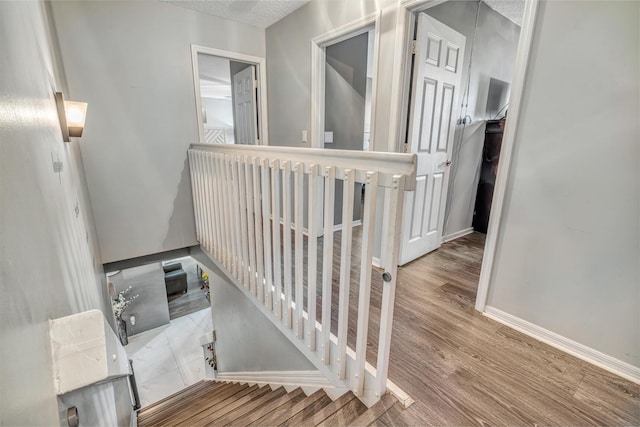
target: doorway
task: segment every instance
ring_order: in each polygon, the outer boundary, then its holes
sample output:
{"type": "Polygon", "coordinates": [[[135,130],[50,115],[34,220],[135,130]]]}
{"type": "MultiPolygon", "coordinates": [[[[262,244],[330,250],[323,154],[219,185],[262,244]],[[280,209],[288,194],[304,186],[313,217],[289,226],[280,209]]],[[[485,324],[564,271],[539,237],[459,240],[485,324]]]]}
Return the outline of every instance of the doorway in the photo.
{"type": "MultiPolygon", "coordinates": [[[[370,151],[373,147],[375,122],[376,77],[379,40],[379,13],[375,13],[315,38],[312,43],[312,117],[311,146],[317,148],[370,151]]],[[[365,188],[363,184],[355,183],[353,203],[353,226],[361,225],[362,209],[365,188]]],[[[336,181],[334,215],[334,226],[336,230],[342,229],[343,183],[340,179],[336,181]]]]}
{"type": "Polygon", "coordinates": [[[205,144],[227,144],[266,145],[268,133],[267,129],[265,81],[264,70],[264,58],[252,57],[205,47],[192,45],[192,59],[199,142],[205,144]]]}
{"type": "MultiPolygon", "coordinates": [[[[524,2],[518,16],[509,15],[506,11],[494,8],[498,2],[447,2],[416,0],[408,2],[403,16],[401,11],[399,31],[406,35],[406,60],[401,68],[404,79],[397,85],[403,101],[396,117],[403,132],[399,151],[411,152],[421,156],[421,150],[434,154],[439,150],[447,155],[429,163],[424,169],[426,188],[423,196],[417,193],[407,198],[401,247],[401,265],[438,248],[444,240],[452,240],[473,232],[473,220],[485,148],[485,135],[496,129],[486,130],[496,124],[504,130],[501,154],[492,153],[492,171],[498,195],[498,209],[494,201],[490,223],[498,222],[515,129],[514,123],[517,118],[535,13],[535,0],[524,2]],[[443,129],[449,129],[449,141],[442,144],[442,105],[448,105],[443,94],[446,86],[452,89],[454,102],[451,110],[457,109],[443,129]],[[462,75],[456,88],[451,82],[440,82],[437,72],[429,72],[427,65],[452,73],[460,67],[462,75]],[[430,242],[419,250],[409,251],[413,239],[430,237],[430,242]],[[456,33],[464,37],[459,46],[450,40],[456,33]],[[442,184],[435,185],[435,175],[440,178],[442,184]],[[425,123],[429,124],[429,130],[425,130],[425,123]],[[423,96],[432,93],[431,98],[423,96]]],[[[497,230],[489,224],[478,299],[483,300],[483,277],[489,277],[497,230]]]]}

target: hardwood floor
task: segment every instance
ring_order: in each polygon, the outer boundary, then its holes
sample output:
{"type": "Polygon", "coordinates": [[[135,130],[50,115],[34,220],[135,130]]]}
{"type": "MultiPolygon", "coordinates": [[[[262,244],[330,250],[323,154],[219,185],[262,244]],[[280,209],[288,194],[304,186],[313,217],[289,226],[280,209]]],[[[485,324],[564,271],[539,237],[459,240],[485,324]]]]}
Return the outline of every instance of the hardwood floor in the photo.
{"type": "Polygon", "coordinates": [[[384,421],[397,414],[397,399],[387,394],[375,405],[369,409],[349,391],[333,402],[322,389],[308,396],[299,387],[289,393],[282,387],[272,388],[267,386],[233,384],[207,381],[198,383],[139,411],[137,420],[139,426],[203,426],[207,425],[260,426],[364,426],[378,423],[384,426],[384,421]]]}
{"type": "MultiPolygon", "coordinates": [[[[485,317],[474,309],[475,299],[484,243],[484,235],[475,233],[445,244],[439,249],[399,269],[390,360],[389,377],[414,398],[416,403],[390,421],[397,425],[529,425],[533,424],[564,425],[640,425],[640,386],[616,376],[485,317]]],[[[379,307],[381,280],[379,271],[373,284],[372,303],[379,307]]],[[[375,363],[376,333],[369,338],[368,360],[375,363]]],[[[372,310],[370,331],[378,331],[379,311],[372,310]]],[[[355,337],[355,321],[350,331],[355,337]]]]}
{"type": "MultiPolygon", "coordinates": [[[[398,275],[390,357],[389,378],[412,396],[416,403],[406,410],[399,412],[388,422],[397,425],[523,425],[536,424],[559,425],[640,425],[640,386],[616,376],[483,316],[474,307],[484,245],[484,234],[475,233],[441,245],[440,249],[399,268],[398,275]]],[[[376,364],[382,284],[381,271],[373,268],[367,359],[372,365],[376,364]]],[[[352,254],[349,331],[348,344],[355,349],[359,273],[360,227],[355,227],[352,254]]],[[[337,332],[338,284],[339,272],[334,268],[332,296],[332,332],[337,332]]],[[[334,266],[340,258],[340,232],[334,239],[334,266]]],[[[321,292],[319,288],[316,301],[318,317],[321,312],[321,292]]]]}
{"type": "Polygon", "coordinates": [[[201,289],[201,285],[197,273],[197,263],[192,257],[184,257],[173,261],[182,263],[184,271],[187,272],[188,291],[184,294],[181,293],[168,296],[169,315],[171,320],[208,308],[210,304],[205,295],[205,291],[201,289]]]}
{"type": "MultiPolygon", "coordinates": [[[[442,245],[440,249],[399,268],[390,356],[389,378],[409,394],[416,402],[406,410],[394,405],[375,421],[374,425],[531,425],[535,424],[572,426],[595,425],[640,425],[640,386],[616,376],[485,317],[475,310],[474,306],[484,246],[484,234],[474,233],[442,245]]],[[[371,306],[367,354],[368,363],[376,365],[382,284],[381,271],[374,268],[372,276],[371,306]]],[[[349,329],[348,344],[355,349],[359,270],[360,227],[355,227],[352,251],[349,329]]],[[[340,232],[336,232],[334,242],[334,270],[332,274],[332,332],[337,332],[340,244],[340,232]]],[[[322,289],[320,285],[316,296],[317,314],[321,320],[322,289]]],[[[321,277],[322,263],[322,237],[318,245],[318,272],[321,277]]],[[[304,237],[304,260],[308,256],[304,237]]],[[[306,282],[307,265],[303,265],[306,282]]],[[[305,310],[307,305],[305,284],[305,310]]]]}
{"type": "MultiPolygon", "coordinates": [[[[399,269],[398,276],[390,360],[389,377],[416,401],[406,410],[387,395],[368,411],[351,393],[333,402],[322,391],[306,398],[299,390],[288,394],[284,390],[221,384],[214,399],[200,384],[140,412],[140,425],[210,424],[301,425],[492,425],[640,425],[640,386],[609,373],[485,317],[473,309],[484,246],[484,235],[475,233],[445,244],[439,249],[399,269]],[[183,400],[189,394],[195,399],[190,404],[183,400]],[[198,405],[197,410],[193,411],[186,405],[198,405]]],[[[381,271],[373,270],[367,360],[375,366],[376,360],[382,284],[381,271]]],[[[359,266],[360,230],[357,226],[354,231],[350,301],[349,342],[353,347],[356,328],[359,266]]],[[[332,294],[332,330],[337,327],[338,285],[339,271],[334,271],[332,294]]],[[[340,258],[340,233],[336,233],[334,248],[336,260],[340,258]]],[[[321,292],[319,288],[316,301],[320,315],[321,292]]]]}

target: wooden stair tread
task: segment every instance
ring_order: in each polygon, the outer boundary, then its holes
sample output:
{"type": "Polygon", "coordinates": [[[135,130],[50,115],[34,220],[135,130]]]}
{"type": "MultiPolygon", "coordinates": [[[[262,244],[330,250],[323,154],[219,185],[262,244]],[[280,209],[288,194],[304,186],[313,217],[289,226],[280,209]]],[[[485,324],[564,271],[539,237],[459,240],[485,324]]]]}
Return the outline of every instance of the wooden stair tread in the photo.
{"type": "Polygon", "coordinates": [[[403,418],[401,414],[404,409],[400,402],[390,394],[385,394],[375,405],[368,409],[352,392],[347,392],[334,401],[321,389],[306,397],[302,388],[296,388],[288,394],[283,386],[273,390],[268,386],[264,386],[208,381],[202,381],[163,399],[138,412],[138,423],[139,427],[179,426],[232,425],[237,427],[256,426],[347,426],[392,426],[402,422],[403,418]]]}
{"type": "Polygon", "coordinates": [[[368,426],[373,423],[384,414],[392,407],[396,404],[399,404],[399,402],[394,396],[389,393],[385,393],[379,401],[353,421],[349,423],[352,426],[368,426]]]}
{"type": "Polygon", "coordinates": [[[139,420],[149,421],[159,416],[164,413],[171,412],[190,404],[203,396],[216,396],[220,394],[225,393],[231,388],[229,384],[224,384],[221,386],[216,386],[204,387],[193,393],[189,393],[185,398],[175,400],[168,404],[162,407],[159,411],[155,411],[151,413],[140,414],[139,420]]]}
{"type": "Polygon", "coordinates": [[[367,406],[354,396],[354,398],[338,409],[332,414],[326,418],[321,422],[316,425],[319,426],[326,427],[333,426],[345,426],[349,425],[362,414],[367,411],[367,406]]]}
{"type": "Polygon", "coordinates": [[[156,409],[158,410],[150,412],[145,412],[138,415],[138,423],[144,425],[151,425],[167,417],[167,414],[171,414],[189,404],[195,399],[203,395],[216,395],[219,393],[224,393],[231,388],[229,384],[224,384],[220,385],[212,382],[212,385],[200,388],[194,392],[187,393],[180,398],[172,399],[156,409]]]}
{"type": "Polygon", "coordinates": [[[282,387],[277,388],[277,389],[265,394],[258,398],[238,407],[234,411],[230,412],[210,425],[226,425],[231,424],[235,425],[234,421],[239,419],[249,412],[255,410],[265,404],[278,398],[286,393],[286,390],[282,387]]]}
{"type": "Polygon", "coordinates": [[[241,418],[234,420],[233,425],[239,427],[245,427],[258,419],[271,412],[279,409],[283,407],[290,407],[294,401],[294,403],[304,399],[306,397],[303,390],[300,387],[274,400],[267,402],[260,407],[246,414],[241,418]]]}
{"type": "Polygon", "coordinates": [[[277,425],[283,421],[281,420],[286,420],[294,416],[308,407],[323,399],[326,401],[325,405],[331,401],[324,391],[321,389],[311,395],[293,403],[291,406],[287,406],[283,405],[250,424],[253,426],[268,426],[277,425]]]}
{"type": "Polygon", "coordinates": [[[236,393],[227,397],[227,398],[218,402],[203,402],[193,411],[187,414],[180,419],[175,421],[174,426],[192,426],[197,422],[215,413],[236,401],[258,390],[260,388],[256,385],[252,386],[246,386],[236,393]]]}
{"type": "Polygon", "coordinates": [[[160,405],[161,406],[168,402],[172,400],[178,399],[182,399],[192,393],[196,393],[199,389],[207,387],[207,381],[200,381],[196,383],[184,389],[183,389],[145,407],[138,410],[138,416],[145,414],[154,412],[160,409],[160,405]]]}
{"type": "Polygon", "coordinates": [[[206,407],[210,405],[215,405],[226,400],[245,389],[249,387],[245,385],[231,384],[225,388],[214,390],[204,390],[199,394],[194,396],[187,402],[177,407],[172,408],[172,410],[161,413],[154,419],[146,421],[144,424],[149,426],[164,425],[173,425],[189,414],[195,412],[200,412],[199,408],[206,407]]]}
{"type": "Polygon", "coordinates": [[[343,406],[355,398],[352,392],[348,392],[338,398],[334,402],[329,399],[329,403],[321,407],[316,408],[312,407],[307,411],[303,411],[280,425],[300,426],[298,425],[310,426],[314,426],[320,423],[330,416],[343,406]]]}
{"type": "Polygon", "coordinates": [[[400,402],[396,402],[395,404],[384,413],[379,416],[376,420],[372,422],[369,426],[382,427],[392,427],[398,425],[403,425],[403,423],[396,422],[396,418],[404,411],[404,408],[400,402]]]}
{"type": "Polygon", "coordinates": [[[254,386],[255,388],[249,393],[236,399],[225,400],[221,406],[212,407],[186,420],[183,425],[188,426],[202,426],[210,424],[218,425],[218,420],[238,408],[266,394],[271,391],[269,387],[262,387],[254,386]]]}
{"type": "Polygon", "coordinates": [[[153,418],[157,416],[161,413],[184,404],[186,402],[190,401],[191,399],[204,393],[209,393],[221,391],[228,387],[228,384],[223,384],[205,381],[200,384],[198,382],[198,387],[192,386],[170,396],[146,408],[141,409],[138,413],[138,421],[145,421],[153,418]]]}

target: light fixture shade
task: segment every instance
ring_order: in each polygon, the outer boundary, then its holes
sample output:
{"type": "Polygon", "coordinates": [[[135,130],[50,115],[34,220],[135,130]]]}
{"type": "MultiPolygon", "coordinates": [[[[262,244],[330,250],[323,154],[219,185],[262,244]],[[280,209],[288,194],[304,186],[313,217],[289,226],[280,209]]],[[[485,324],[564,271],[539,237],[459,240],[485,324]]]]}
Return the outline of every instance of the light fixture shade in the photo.
{"type": "Polygon", "coordinates": [[[86,112],[88,104],[83,102],[68,101],[64,101],[65,114],[70,137],[81,137],[84,128],[86,116],[86,112]]]}
{"type": "Polygon", "coordinates": [[[60,123],[64,142],[70,142],[70,137],[80,137],[83,131],[86,117],[86,112],[88,104],[83,102],[65,101],[62,92],[56,92],[55,97],[60,123]]]}

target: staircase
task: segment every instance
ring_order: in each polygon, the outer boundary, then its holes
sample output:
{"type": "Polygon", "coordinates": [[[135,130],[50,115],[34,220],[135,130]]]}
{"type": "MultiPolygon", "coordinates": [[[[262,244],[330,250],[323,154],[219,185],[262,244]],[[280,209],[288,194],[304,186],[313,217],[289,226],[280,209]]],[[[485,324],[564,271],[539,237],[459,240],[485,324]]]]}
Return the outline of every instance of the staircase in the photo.
{"type": "Polygon", "coordinates": [[[401,399],[387,379],[398,260],[405,191],[415,190],[416,156],[407,154],[300,148],[211,144],[207,145],[195,144],[188,151],[194,205],[197,239],[202,249],[224,276],[244,294],[316,368],[340,392],[350,391],[368,407],[372,407],[389,390],[401,399]],[[365,189],[362,202],[361,245],[353,246],[354,204],[363,185],[365,189]],[[371,290],[381,295],[381,304],[371,310],[371,290]],[[374,254],[381,270],[373,270],[374,254]],[[377,317],[369,330],[372,310],[377,317]],[[340,233],[334,232],[336,221],[340,224],[340,233]],[[356,337],[347,345],[349,334],[356,337]]]}
{"type": "Polygon", "coordinates": [[[138,425],[142,427],[161,426],[193,426],[222,425],[245,426],[253,425],[262,426],[343,426],[394,425],[393,420],[404,408],[391,394],[386,394],[369,409],[351,392],[344,394],[334,401],[321,389],[307,396],[301,388],[296,388],[288,392],[285,388],[244,384],[201,381],[138,412],[138,425]]]}

